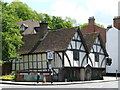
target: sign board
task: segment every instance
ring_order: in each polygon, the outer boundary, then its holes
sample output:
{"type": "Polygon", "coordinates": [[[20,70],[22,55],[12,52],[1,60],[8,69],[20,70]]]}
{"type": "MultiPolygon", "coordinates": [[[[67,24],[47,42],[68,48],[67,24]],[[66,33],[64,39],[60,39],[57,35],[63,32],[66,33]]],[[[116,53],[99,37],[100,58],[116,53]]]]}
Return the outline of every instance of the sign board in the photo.
{"type": "Polygon", "coordinates": [[[47,54],[47,59],[49,60],[53,60],[53,53],[55,52],[51,51],[48,51],[47,54]]]}
{"type": "Polygon", "coordinates": [[[24,79],[27,80],[33,80],[37,79],[37,75],[24,75],[24,79]]]}
{"type": "MultiPolygon", "coordinates": [[[[27,80],[37,80],[37,75],[24,75],[24,79],[27,80]]],[[[44,77],[43,73],[42,75],[38,75],[41,77],[38,79],[43,79],[44,77]]]]}

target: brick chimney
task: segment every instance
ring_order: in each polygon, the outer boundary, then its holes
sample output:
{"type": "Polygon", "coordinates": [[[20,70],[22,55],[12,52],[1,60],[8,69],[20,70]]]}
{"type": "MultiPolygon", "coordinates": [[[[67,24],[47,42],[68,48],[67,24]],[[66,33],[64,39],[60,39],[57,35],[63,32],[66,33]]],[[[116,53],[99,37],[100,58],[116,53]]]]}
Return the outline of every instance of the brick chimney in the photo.
{"type": "Polygon", "coordinates": [[[120,16],[116,16],[115,18],[114,16],[113,23],[114,27],[120,30],[120,16]]]}
{"type": "Polygon", "coordinates": [[[95,19],[93,15],[91,18],[90,16],[88,20],[89,24],[90,25],[94,25],[95,23],[95,19]]]}
{"type": "Polygon", "coordinates": [[[48,29],[48,23],[44,22],[46,21],[41,21],[43,22],[40,22],[40,27],[38,33],[39,34],[41,38],[45,37],[46,33],[47,35],[48,29]]]}

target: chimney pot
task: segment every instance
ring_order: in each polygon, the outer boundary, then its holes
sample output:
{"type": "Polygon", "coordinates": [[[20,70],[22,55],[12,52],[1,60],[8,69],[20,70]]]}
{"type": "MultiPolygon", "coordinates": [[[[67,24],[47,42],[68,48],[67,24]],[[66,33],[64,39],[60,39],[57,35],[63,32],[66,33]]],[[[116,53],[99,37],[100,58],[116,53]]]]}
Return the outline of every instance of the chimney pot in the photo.
{"type": "Polygon", "coordinates": [[[115,28],[119,29],[120,31],[120,16],[115,16],[113,20],[114,22],[113,23],[115,28]]]}
{"type": "Polygon", "coordinates": [[[89,19],[89,24],[94,25],[95,21],[95,19],[93,15],[92,17],[89,17],[88,21],[89,19]]]}
{"type": "Polygon", "coordinates": [[[108,25],[107,28],[108,31],[111,27],[112,29],[112,25],[108,25]]]}

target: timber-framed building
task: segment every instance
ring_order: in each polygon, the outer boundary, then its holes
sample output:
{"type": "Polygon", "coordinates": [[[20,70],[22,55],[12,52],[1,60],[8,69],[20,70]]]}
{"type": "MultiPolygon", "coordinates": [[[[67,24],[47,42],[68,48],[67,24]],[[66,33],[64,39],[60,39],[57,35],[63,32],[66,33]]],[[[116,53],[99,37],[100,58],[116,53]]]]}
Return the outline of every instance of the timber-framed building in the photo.
{"type": "Polygon", "coordinates": [[[105,74],[106,62],[106,57],[108,57],[108,55],[102,41],[99,33],[95,32],[96,33],[84,34],[84,36],[81,32],[79,27],[75,27],[63,29],[54,30],[52,31],[48,31],[48,27],[47,29],[48,24],[44,22],[42,22],[41,24],[40,22],[40,27],[37,33],[36,34],[32,34],[24,35],[23,38],[24,43],[18,51],[17,49],[17,53],[21,55],[22,59],[22,60],[15,61],[17,60],[13,60],[12,65],[12,70],[18,73],[17,79],[18,81],[22,81],[25,79],[24,74],[24,73],[28,73],[25,75],[35,75],[36,73],[40,73],[46,76],[47,81],[50,81],[50,77],[49,74],[47,76],[47,73],[49,73],[50,73],[49,68],[49,63],[47,57],[47,52],[49,51],[53,51],[53,59],[51,62],[52,69],[53,75],[53,80],[56,81],[64,81],[66,78],[68,81],[75,80],[85,80],[98,79],[102,79],[102,76],[104,72],[105,74]]]}

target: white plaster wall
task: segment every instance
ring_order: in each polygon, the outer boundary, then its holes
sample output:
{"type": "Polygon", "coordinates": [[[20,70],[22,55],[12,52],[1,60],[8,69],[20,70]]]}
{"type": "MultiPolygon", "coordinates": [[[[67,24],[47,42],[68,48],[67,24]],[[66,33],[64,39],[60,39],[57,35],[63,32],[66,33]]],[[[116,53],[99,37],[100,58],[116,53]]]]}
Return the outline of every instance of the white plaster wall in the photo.
{"type": "Polygon", "coordinates": [[[103,59],[104,59],[104,55],[99,55],[99,67],[101,68],[105,68],[105,62],[107,61],[104,60],[102,66],[101,65],[103,59]]]}
{"type": "MultiPolygon", "coordinates": [[[[95,60],[95,57],[93,53],[90,53],[89,55],[92,61],[93,65],[94,68],[95,66],[95,62],[94,64],[95,60]]],[[[88,60],[88,64],[90,64],[92,66],[91,62],[89,61],[91,60],[88,60]]]]}
{"type": "MultiPolygon", "coordinates": [[[[120,30],[118,30],[118,71],[120,74],[120,30]]],[[[119,7],[120,5],[120,0],[119,2],[119,7]]]]}
{"type": "MultiPolygon", "coordinates": [[[[83,59],[86,54],[87,53],[82,52],[81,54],[80,52],[80,65],[82,68],[81,64],[83,59]]],[[[83,63],[83,66],[87,64],[86,57],[83,63]]]]}
{"type": "MultiPolygon", "coordinates": [[[[62,67],[62,61],[58,55],[58,54],[55,53],[55,65],[53,66],[58,67],[62,67]]],[[[62,53],[59,53],[59,54],[61,57],[62,59],[62,53]]]]}
{"type": "Polygon", "coordinates": [[[79,66],[79,61],[74,61],[73,65],[74,63],[74,65],[72,66],[77,67],[79,66]]]}
{"type": "Polygon", "coordinates": [[[116,71],[117,68],[118,70],[118,30],[115,28],[111,28],[107,33],[106,37],[107,36],[106,40],[107,39],[106,45],[107,51],[109,55],[110,58],[112,58],[112,62],[111,66],[107,66],[106,68],[106,72],[109,73],[115,73],[116,71]]]}
{"type": "Polygon", "coordinates": [[[99,66],[99,62],[95,62],[95,66],[94,67],[98,68],[99,66]]]}
{"type": "MultiPolygon", "coordinates": [[[[70,60],[72,67],[73,65],[73,52],[71,51],[66,51],[66,53],[68,56],[70,60]]],[[[64,56],[64,66],[70,66],[70,65],[66,56],[64,56]]]]}

